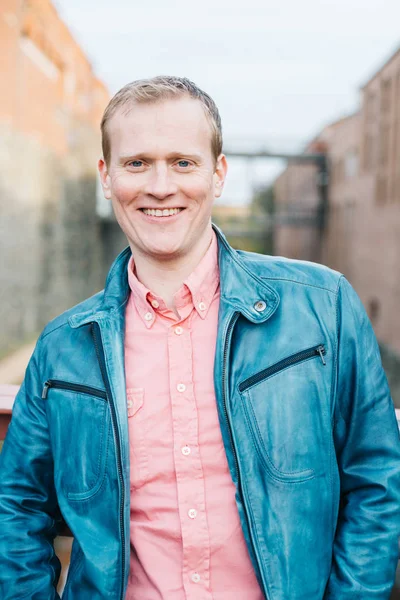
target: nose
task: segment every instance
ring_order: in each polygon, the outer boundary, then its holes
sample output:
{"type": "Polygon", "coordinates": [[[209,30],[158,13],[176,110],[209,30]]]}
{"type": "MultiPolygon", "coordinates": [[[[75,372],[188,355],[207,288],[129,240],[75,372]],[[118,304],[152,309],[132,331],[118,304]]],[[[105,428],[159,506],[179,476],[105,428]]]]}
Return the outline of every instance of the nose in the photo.
{"type": "Polygon", "coordinates": [[[146,194],[150,195],[159,200],[164,200],[177,192],[177,187],[173,177],[174,174],[169,171],[168,165],[162,164],[155,164],[149,174],[145,190],[146,194]]]}

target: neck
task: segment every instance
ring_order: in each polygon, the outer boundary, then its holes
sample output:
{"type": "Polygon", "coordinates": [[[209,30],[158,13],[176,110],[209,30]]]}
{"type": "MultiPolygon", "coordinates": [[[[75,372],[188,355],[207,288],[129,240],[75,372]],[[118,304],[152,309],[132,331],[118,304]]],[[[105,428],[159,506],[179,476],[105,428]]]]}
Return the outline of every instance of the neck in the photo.
{"type": "Polygon", "coordinates": [[[200,262],[206,253],[212,241],[212,231],[211,226],[189,253],[179,257],[175,257],[168,261],[160,261],[152,257],[145,256],[132,249],[136,272],[137,279],[156,295],[161,297],[169,308],[177,314],[174,298],[175,293],[182,287],[183,283],[194,270],[200,262]]]}

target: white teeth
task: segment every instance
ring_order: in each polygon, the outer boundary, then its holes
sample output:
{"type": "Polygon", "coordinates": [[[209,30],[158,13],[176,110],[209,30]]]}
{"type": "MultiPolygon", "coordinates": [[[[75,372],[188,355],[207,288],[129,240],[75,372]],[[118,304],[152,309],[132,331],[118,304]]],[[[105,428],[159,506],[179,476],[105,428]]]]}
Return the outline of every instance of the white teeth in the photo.
{"type": "Polygon", "coordinates": [[[171,216],[179,213],[179,212],[184,209],[178,208],[175,208],[171,209],[142,209],[144,213],[150,216],[163,217],[171,216]]]}

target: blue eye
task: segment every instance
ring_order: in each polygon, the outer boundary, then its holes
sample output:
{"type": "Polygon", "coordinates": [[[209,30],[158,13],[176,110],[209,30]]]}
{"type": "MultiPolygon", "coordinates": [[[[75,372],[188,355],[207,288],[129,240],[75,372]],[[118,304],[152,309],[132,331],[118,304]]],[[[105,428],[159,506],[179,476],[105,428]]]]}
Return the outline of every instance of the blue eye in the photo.
{"type": "Polygon", "coordinates": [[[143,164],[143,162],[139,160],[133,160],[135,161],[131,161],[129,164],[134,167],[141,167],[143,164]]]}
{"type": "Polygon", "coordinates": [[[179,166],[182,167],[188,167],[190,165],[189,161],[185,160],[180,160],[178,163],[179,166]]]}

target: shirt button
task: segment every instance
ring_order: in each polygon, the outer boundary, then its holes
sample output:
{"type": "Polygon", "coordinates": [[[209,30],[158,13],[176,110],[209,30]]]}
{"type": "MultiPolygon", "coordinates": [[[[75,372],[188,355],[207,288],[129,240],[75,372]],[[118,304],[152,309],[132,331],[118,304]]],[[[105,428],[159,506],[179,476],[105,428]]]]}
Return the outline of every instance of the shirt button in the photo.
{"type": "Polygon", "coordinates": [[[133,401],[130,399],[128,399],[127,402],[127,407],[128,409],[132,408],[133,404],[133,401]]]}
{"type": "Polygon", "coordinates": [[[200,575],[197,573],[193,573],[191,577],[192,581],[195,583],[201,582],[200,581],[200,575]]]}
{"type": "Polygon", "coordinates": [[[184,392],[186,389],[186,385],[182,383],[179,383],[177,386],[177,390],[180,392],[184,392]]]}
{"type": "Polygon", "coordinates": [[[153,317],[152,313],[148,312],[149,313],[146,313],[144,317],[146,321],[149,321],[153,319],[153,317]]]}
{"type": "Polygon", "coordinates": [[[191,451],[190,447],[186,446],[183,446],[181,450],[183,455],[188,456],[191,452],[191,451]]]}
{"type": "Polygon", "coordinates": [[[182,327],[179,326],[175,328],[175,333],[176,335],[180,335],[184,332],[183,331],[182,327]]]}
{"type": "Polygon", "coordinates": [[[159,302],[156,300],[152,300],[151,303],[152,307],[156,309],[159,308],[159,302]]]}
{"type": "Polygon", "coordinates": [[[195,519],[197,515],[197,511],[194,509],[190,509],[188,512],[188,514],[189,518],[194,519],[195,519]]]}
{"type": "Polygon", "coordinates": [[[206,304],[204,302],[200,302],[198,307],[200,311],[205,311],[206,309],[206,304]]]}

